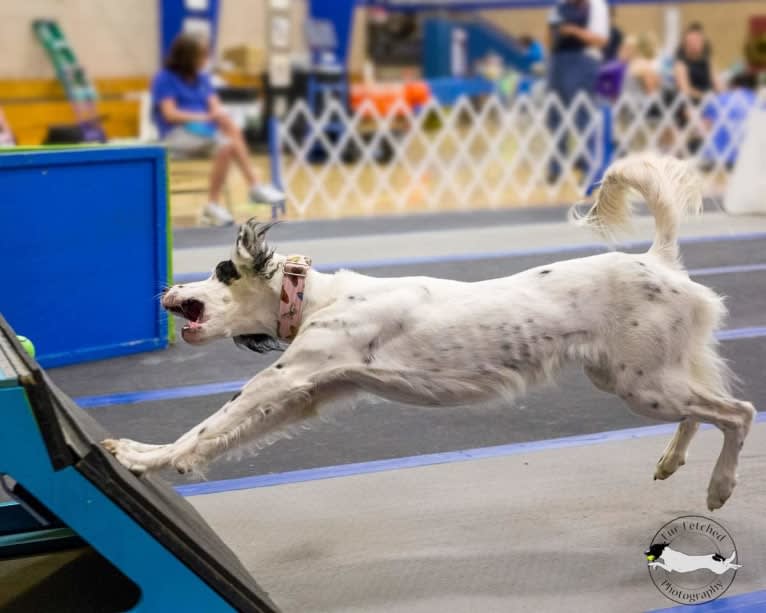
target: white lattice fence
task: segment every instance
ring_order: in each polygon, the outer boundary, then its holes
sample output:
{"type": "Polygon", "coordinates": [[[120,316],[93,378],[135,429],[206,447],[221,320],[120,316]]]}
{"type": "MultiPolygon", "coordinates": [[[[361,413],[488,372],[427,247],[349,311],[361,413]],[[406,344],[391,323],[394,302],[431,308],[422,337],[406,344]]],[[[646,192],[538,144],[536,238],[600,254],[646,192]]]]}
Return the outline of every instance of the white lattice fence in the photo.
{"type": "Polygon", "coordinates": [[[720,194],[736,161],[737,154],[744,137],[748,114],[756,106],[756,95],[746,90],[735,90],[722,95],[711,93],[696,102],[679,95],[656,94],[650,97],[636,97],[624,96],[618,100],[613,109],[616,155],[621,156],[631,152],[651,150],[673,155],[677,157],[694,159],[705,178],[708,194],[720,194]]]}
{"type": "Polygon", "coordinates": [[[733,95],[725,97],[710,96],[697,105],[679,97],[622,97],[607,112],[581,94],[566,109],[554,94],[537,97],[520,97],[509,103],[493,96],[477,102],[462,97],[453,107],[442,107],[433,99],[415,113],[402,104],[394,107],[382,117],[370,103],[350,114],[335,100],[328,103],[322,113],[316,117],[302,101],[293,106],[279,126],[281,176],[287,192],[290,215],[300,217],[499,207],[568,202],[581,198],[599,174],[606,156],[648,149],[696,157],[707,172],[710,187],[719,188],[728,173],[740,142],[749,99],[733,95]],[[602,113],[611,112],[613,133],[607,135],[602,113]],[[552,124],[552,114],[561,118],[552,124]]]}

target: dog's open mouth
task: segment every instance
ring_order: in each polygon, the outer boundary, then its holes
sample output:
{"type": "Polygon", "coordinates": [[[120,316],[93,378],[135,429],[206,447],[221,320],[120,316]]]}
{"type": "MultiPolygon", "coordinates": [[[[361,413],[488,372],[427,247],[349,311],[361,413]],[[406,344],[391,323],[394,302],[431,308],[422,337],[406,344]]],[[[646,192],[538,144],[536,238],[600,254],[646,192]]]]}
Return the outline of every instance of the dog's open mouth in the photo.
{"type": "Polygon", "coordinates": [[[187,299],[176,305],[167,308],[169,311],[181,317],[185,318],[188,322],[182,329],[184,333],[202,328],[204,313],[204,304],[200,301],[193,299],[187,299]]]}

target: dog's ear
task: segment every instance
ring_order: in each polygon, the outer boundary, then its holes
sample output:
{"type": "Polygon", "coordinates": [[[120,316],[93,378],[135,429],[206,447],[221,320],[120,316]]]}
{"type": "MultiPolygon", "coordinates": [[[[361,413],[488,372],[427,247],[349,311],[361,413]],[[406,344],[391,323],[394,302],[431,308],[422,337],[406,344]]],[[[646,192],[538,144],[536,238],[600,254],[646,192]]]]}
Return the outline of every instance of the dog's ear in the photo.
{"type": "Polygon", "coordinates": [[[238,347],[245,348],[258,353],[264,353],[275,350],[279,351],[283,351],[283,345],[278,339],[266,334],[249,334],[245,335],[239,335],[233,337],[234,342],[238,347]]]}
{"type": "Polygon", "coordinates": [[[235,257],[246,267],[250,269],[256,274],[263,275],[269,278],[274,274],[276,267],[272,265],[273,261],[274,250],[270,248],[266,242],[266,233],[277,222],[260,223],[254,217],[241,226],[235,244],[235,257]]]}

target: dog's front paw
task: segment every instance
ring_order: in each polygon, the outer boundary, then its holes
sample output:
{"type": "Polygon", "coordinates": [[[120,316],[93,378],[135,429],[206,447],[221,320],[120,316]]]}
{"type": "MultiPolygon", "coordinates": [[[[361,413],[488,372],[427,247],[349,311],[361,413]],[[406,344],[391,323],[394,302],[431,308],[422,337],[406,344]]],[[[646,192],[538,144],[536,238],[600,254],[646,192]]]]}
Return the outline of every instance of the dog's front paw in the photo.
{"type": "Polygon", "coordinates": [[[148,470],[148,465],[141,458],[141,453],[134,450],[132,446],[134,442],[128,439],[106,439],[100,444],[110,453],[115,457],[115,459],[133,473],[139,476],[148,470]]]}
{"type": "Polygon", "coordinates": [[[186,453],[172,458],[170,462],[173,468],[180,474],[184,474],[195,473],[201,475],[203,474],[203,468],[206,462],[204,458],[195,453],[186,453]]]}

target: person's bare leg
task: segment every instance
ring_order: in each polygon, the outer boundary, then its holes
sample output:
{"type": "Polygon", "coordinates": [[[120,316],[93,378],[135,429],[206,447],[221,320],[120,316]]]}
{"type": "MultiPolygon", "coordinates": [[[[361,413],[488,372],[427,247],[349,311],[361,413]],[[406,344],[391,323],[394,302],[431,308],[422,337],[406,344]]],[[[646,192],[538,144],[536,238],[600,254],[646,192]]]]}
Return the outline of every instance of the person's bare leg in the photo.
{"type": "Polygon", "coordinates": [[[248,149],[241,132],[231,119],[227,117],[219,121],[218,127],[226,137],[231,148],[231,153],[249,187],[255,185],[257,181],[257,177],[249,156],[248,149]]]}
{"type": "Polygon", "coordinates": [[[208,195],[210,203],[220,203],[223,189],[225,181],[233,154],[233,147],[229,144],[217,148],[218,149],[214,155],[210,178],[208,195]]]}

